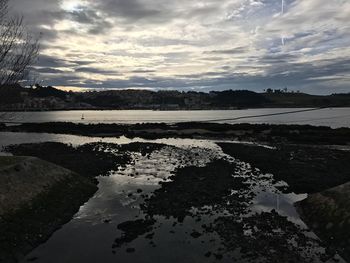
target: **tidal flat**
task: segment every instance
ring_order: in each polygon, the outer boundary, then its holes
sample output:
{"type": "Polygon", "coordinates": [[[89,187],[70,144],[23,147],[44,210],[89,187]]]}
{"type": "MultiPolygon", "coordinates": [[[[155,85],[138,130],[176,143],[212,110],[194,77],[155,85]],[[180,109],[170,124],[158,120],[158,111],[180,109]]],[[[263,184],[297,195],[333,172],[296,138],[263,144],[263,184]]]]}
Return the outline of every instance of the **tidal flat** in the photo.
{"type": "MultiPolygon", "coordinates": [[[[308,136],[326,138],[325,134],[338,134],[338,138],[348,133],[347,129],[336,130],[309,126],[291,126],[293,142],[288,136],[287,127],[278,127],[281,132],[277,135],[276,128],[256,125],[251,133],[251,126],[244,126],[248,132],[237,139],[237,134],[227,136],[219,140],[215,137],[188,133],[186,137],[197,138],[175,138],[167,135],[160,138],[147,139],[119,137],[100,137],[68,135],[61,137],[50,136],[51,140],[27,143],[23,140],[11,145],[10,140],[3,151],[19,156],[34,156],[66,168],[95,183],[97,191],[91,194],[89,200],[82,202],[79,211],[71,213],[71,221],[59,225],[60,229],[49,233],[40,242],[32,243],[31,252],[16,258],[20,261],[51,262],[143,262],[316,262],[346,262],[349,249],[347,242],[336,242],[340,237],[327,238],[303,215],[309,211],[301,211],[298,203],[310,195],[350,181],[349,167],[350,152],[347,147],[347,141],[337,144],[335,139],[321,140],[317,144],[305,143],[302,138],[307,130],[308,136]]],[[[71,194],[66,190],[65,194],[68,198],[71,194]]],[[[32,224],[40,224],[38,219],[32,224]]]]}

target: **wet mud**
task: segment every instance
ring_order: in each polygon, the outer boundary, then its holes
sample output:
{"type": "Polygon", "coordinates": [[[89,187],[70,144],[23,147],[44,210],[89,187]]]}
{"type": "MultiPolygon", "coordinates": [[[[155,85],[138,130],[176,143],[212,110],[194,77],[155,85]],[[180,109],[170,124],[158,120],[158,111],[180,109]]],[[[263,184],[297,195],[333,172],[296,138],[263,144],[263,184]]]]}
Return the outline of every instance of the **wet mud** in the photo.
{"type": "Polygon", "coordinates": [[[88,180],[79,176],[74,178],[61,181],[35,197],[29,204],[24,205],[14,212],[7,213],[0,216],[0,262],[16,262],[22,258],[34,248],[45,241],[58,229],[64,224],[70,221],[73,215],[78,212],[81,205],[85,202],[96,192],[97,188],[95,184],[88,180]]]}
{"type": "Polygon", "coordinates": [[[160,123],[124,124],[81,124],[58,122],[53,123],[25,123],[14,126],[0,126],[0,131],[23,132],[32,132],[81,135],[86,136],[112,137],[121,136],[132,138],[138,137],[147,139],[168,138],[174,137],[179,138],[213,138],[257,141],[274,143],[279,142],[283,143],[287,142],[300,144],[335,145],[345,145],[350,143],[350,128],[343,128],[333,129],[329,127],[319,127],[307,125],[280,125],[258,124],[225,124],[196,122],[176,123],[172,124],[160,123]]]}
{"type": "Polygon", "coordinates": [[[94,177],[101,176],[107,176],[112,171],[124,166],[133,160],[130,156],[132,152],[139,152],[142,156],[146,156],[155,150],[160,149],[165,145],[157,144],[144,144],[134,143],[126,145],[121,145],[102,143],[95,143],[87,144],[76,147],[61,143],[48,142],[48,143],[29,144],[13,145],[6,147],[6,151],[19,156],[34,156],[47,161],[51,162],[75,172],[72,176],[76,175],[73,179],[69,179],[56,183],[53,187],[49,187],[28,204],[22,206],[14,212],[7,213],[0,216],[0,262],[16,262],[34,248],[45,241],[58,229],[64,224],[70,221],[73,215],[78,212],[80,206],[86,202],[97,190],[97,181],[94,177]]]}
{"type": "MultiPolygon", "coordinates": [[[[146,234],[152,239],[152,232],[158,228],[157,217],[174,218],[173,227],[183,223],[186,217],[192,217],[197,223],[197,228],[187,233],[191,238],[195,239],[212,234],[219,235],[219,240],[215,240],[216,244],[202,256],[214,260],[233,260],[237,262],[313,262],[331,260],[337,252],[325,249],[326,245],[316,238],[308,236],[308,230],[290,221],[287,216],[281,215],[273,209],[268,212],[255,212],[252,208],[253,200],[257,193],[253,191],[253,187],[258,183],[251,179],[254,173],[259,178],[259,171],[249,171],[243,176],[236,164],[224,159],[217,159],[202,167],[187,167],[176,169],[173,176],[167,178],[171,181],[161,182],[161,188],[155,190],[150,198],[145,200],[141,207],[146,219],[122,223],[117,227],[124,231],[122,238],[117,238],[113,247],[126,247],[137,238],[146,234]]],[[[214,240],[206,240],[202,242],[212,243],[214,240]]]]}
{"type": "Polygon", "coordinates": [[[350,208],[350,182],[327,190],[322,192],[310,195],[305,199],[296,204],[302,219],[310,225],[315,232],[331,246],[340,251],[344,258],[348,261],[350,260],[350,208]]]}
{"type": "Polygon", "coordinates": [[[85,177],[92,178],[102,175],[108,175],[110,171],[116,170],[119,167],[131,162],[130,152],[139,152],[143,155],[149,154],[153,151],[161,148],[165,145],[160,144],[144,143],[133,143],[124,145],[120,145],[109,143],[93,143],[81,145],[76,147],[67,144],[55,142],[48,142],[46,143],[13,145],[11,145],[6,147],[4,150],[18,156],[34,156],[61,166],[71,170],[85,177]]]}
{"type": "Polygon", "coordinates": [[[254,145],[241,144],[219,143],[224,152],[238,159],[249,163],[266,173],[272,173],[275,179],[287,182],[289,186],[288,190],[297,193],[316,193],[350,181],[350,152],[337,150],[333,149],[310,146],[298,145],[280,144],[273,148],[262,147],[254,145]]]}
{"type": "MultiPolygon", "coordinates": [[[[294,203],[303,199],[305,194],[319,191],[326,188],[328,184],[338,184],[349,179],[348,174],[340,173],[339,167],[347,167],[348,152],[284,144],[276,148],[225,143],[219,143],[220,147],[209,141],[210,147],[187,146],[183,148],[165,144],[139,143],[123,145],[104,143],[93,143],[75,147],[63,144],[51,143],[11,146],[6,149],[17,155],[31,155],[54,161],[63,166],[91,178],[98,175],[110,175],[99,178],[99,191],[60,232],[60,237],[55,237],[44,246],[29,254],[26,259],[34,258],[38,262],[45,262],[45,252],[52,257],[53,262],[62,262],[62,247],[57,246],[71,235],[72,229],[78,228],[82,225],[95,233],[92,250],[104,249],[108,246],[108,254],[98,254],[103,262],[155,262],[155,258],[160,262],[296,262],[343,262],[336,250],[318,238],[303,222],[294,208],[294,203]],[[180,252],[177,257],[170,255],[169,250],[180,252]],[[76,161],[84,159],[83,163],[78,165],[76,161]],[[99,228],[108,229],[100,233],[99,228]],[[76,155],[75,161],[69,160],[76,155]],[[326,155],[330,160],[325,163],[326,155]]],[[[68,263],[80,260],[82,256],[77,252],[68,263]]],[[[84,243],[75,247],[88,246],[84,243]]],[[[87,256],[85,262],[92,262],[87,256]]]]}

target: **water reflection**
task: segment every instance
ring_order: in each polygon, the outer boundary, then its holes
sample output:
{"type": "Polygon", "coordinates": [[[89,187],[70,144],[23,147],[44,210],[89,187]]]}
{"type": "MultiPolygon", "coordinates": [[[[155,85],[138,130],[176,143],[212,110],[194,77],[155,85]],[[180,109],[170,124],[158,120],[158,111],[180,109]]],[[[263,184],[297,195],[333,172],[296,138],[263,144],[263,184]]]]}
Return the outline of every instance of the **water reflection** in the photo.
{"type": "MultiPolygon", "coordinates": [[[[41,112],[19,112],[8,114],[8,121],[13,122],[64,122],[87,123],[137,123],[160,122],[167,122],[200,121],[241,117],[248,116],[266,114],[271,114],[279,112],[287,112],[291,109],[278,108],[273,109],[258,109],[236,110],[187,111],[154,111],[148,110],[94,111],[63,111],[41,112]],[[84,114],[84,120],[81,119],[82,114],[84,114]]],[[[328,108],[316,111],[304,112],[278,116],[269,116],[226,122],[233,123],[239,123],[243,122],[248,123],[290,124],[307,124],[319,126],[329,126],[334,128],[343,127],[350,127],[350,108],[328,108]]]]}
{"type": "MultiPolygon", "coordinates": [[[[99,189],[96,193],[87,203],[83,205],[73,219],[59,230],[44,244],[40,246],[27,256],[25,260],[38,257],[36,262],[144,262],[212,262],[216,255],[207,253],[220,251],[224,256],[220,258],[221,262],[232,262],[232,258],[238,258],[240,262],[246,262],[242,258],[242,252],[232,250],[226,251],[223,246],[225,235],[220,228],[209,230],[203,234],[203,225],[208,225],[220,222],[225,226],[225,219],[235,227],[237,220],[244,223],[244,236],[248,241],[256,234],[254,226],[280,216],[287,216],[288,222],[294,225],[293,234],[305,236],[311,244],[307,256],[318,258],[318,253],[323,253],[324,249],[314,234],[309,232],[297,213],[293,204],[305,198],[305,194],[297,195],[293,193],[282,193],[279,189],[288,187],[284,181],[275,182],[272,174],[264,174],[249,165],[234,158],[224,154],[214,141],[189,139],[176,139],[172,138],[151,141],[169,145],[153,152],[149,156],[138,153],[131,153],[133,160],[131,164],[112,172],[109,177],[98,177],[99,189]],[[242,209],[228,203],[225,209],[221,210],[216,207],[194,207],[190,212],[195,216],[187,216],[183,222],[179,222],[175,218],[158,215],[150,233],[146,233],[119,248],[113,247],[114,241],[123,234],[116,226],[123,222],[145,218],[145,213],[139,206],[153,194],[155,190],[160,188],[159,182],[168,181],[175,169],[188,166],[204,167],[215,159],[222,159],[229,163],[235,164],[235,171],[231,176],[243,181],[244,189],[232,190],[231,195],[240,197],[245,204],[242,209]],[[263,212],[269,212],[273,217],[266,217],[263,212]],[[153,235],[152,241],[145,237],[149,234],[153,235]],[[194,237],[193,233],[201,233],[198,237],[194,237]],[[132,254],[129,249],[136,249],[132,254]]],[[[69,143],[76,145],[94,142],[105,142],[123,144],[134,142],[148,142],[139,138],[129,139],[125,137],[115,138],[100,138],[66,135],[10,133],[0,133],[0,145],[5,146],[11,144],[51,141],[69,143]]],[[[283,236],[283,229],[274,229],[271,221],[272,232],[283,236]]],[[[298,244],[289,244],[293,246],[298,244]]]]}

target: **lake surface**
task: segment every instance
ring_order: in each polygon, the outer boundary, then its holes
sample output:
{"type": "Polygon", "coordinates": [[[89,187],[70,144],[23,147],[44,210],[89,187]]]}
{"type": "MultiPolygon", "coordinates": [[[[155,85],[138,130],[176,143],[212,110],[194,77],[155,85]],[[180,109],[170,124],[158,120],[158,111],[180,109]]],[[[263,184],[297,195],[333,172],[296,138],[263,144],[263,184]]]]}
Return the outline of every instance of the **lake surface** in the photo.
{"type": "Polygon", "coordinates": [[[350,108],[329,108],[313,111],[285,114],[287,115],[280,115],[257,117],[249,117],[250,116],[273,114],[294,111],[303,109],[272,108],[274,109],[258,109],[236,110],[222,110],[200,111],[162,111],[140,110],[122,110],[100,111],[60,111],[38,112],[19,112],[6,114],[5,120],[11,122],[64,122],[87,123],[136,123],[159,122],[164,122],[171,123],[176,122],[199,121],[210,121],[219,119],[223,119],[247,117],[245,119],[216,121],[220,123],[257,123],[280,124],[307,124],[319,126],[329,126],[333,128],[346,127],[350,127],[350,108]],[[82,115],[85,118],[82,120],[82,115]]]}

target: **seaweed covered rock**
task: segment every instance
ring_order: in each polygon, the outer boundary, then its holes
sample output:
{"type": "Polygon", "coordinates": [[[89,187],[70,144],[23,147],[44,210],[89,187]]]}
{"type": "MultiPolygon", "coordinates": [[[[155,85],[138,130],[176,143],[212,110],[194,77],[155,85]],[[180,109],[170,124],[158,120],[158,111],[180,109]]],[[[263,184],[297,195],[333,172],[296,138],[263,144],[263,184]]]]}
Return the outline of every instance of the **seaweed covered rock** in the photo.
{"type": "Polygon", "coordinates": [[[316,193],[338,185],[346,183],[350,180],[350,152],[333,149],[326,147],[286,144],[281,144],[274,148],[263,147],[255,145],[224,143],[219,143],[219,145],[225,153],[242,161],[250,163],[255,167],[266,173],[273,173],[275,180],[282,180],[288,183],[290,190],[296,193],[316,193]]]}
{"type": "Polygon", "coordinates": [[[93,180],[85,178],[67,169],[34,157],[0,157],[0,262],[15,262],[21,258],[28,252],[39,244],[43,242],[59,227],[70,219],[79,209],[80,205],[87,201],[90,196],[98,189],[93,180]]]}
{"type": "Polygon", "coordinates": [[[310,195],[308,198],[298,203],[297,206],[302,217],[315,232],[321,237],[326,240],[348,260],[350,260],[350,182],[345,184],[332,188],[322,192],[310,195]]]}

